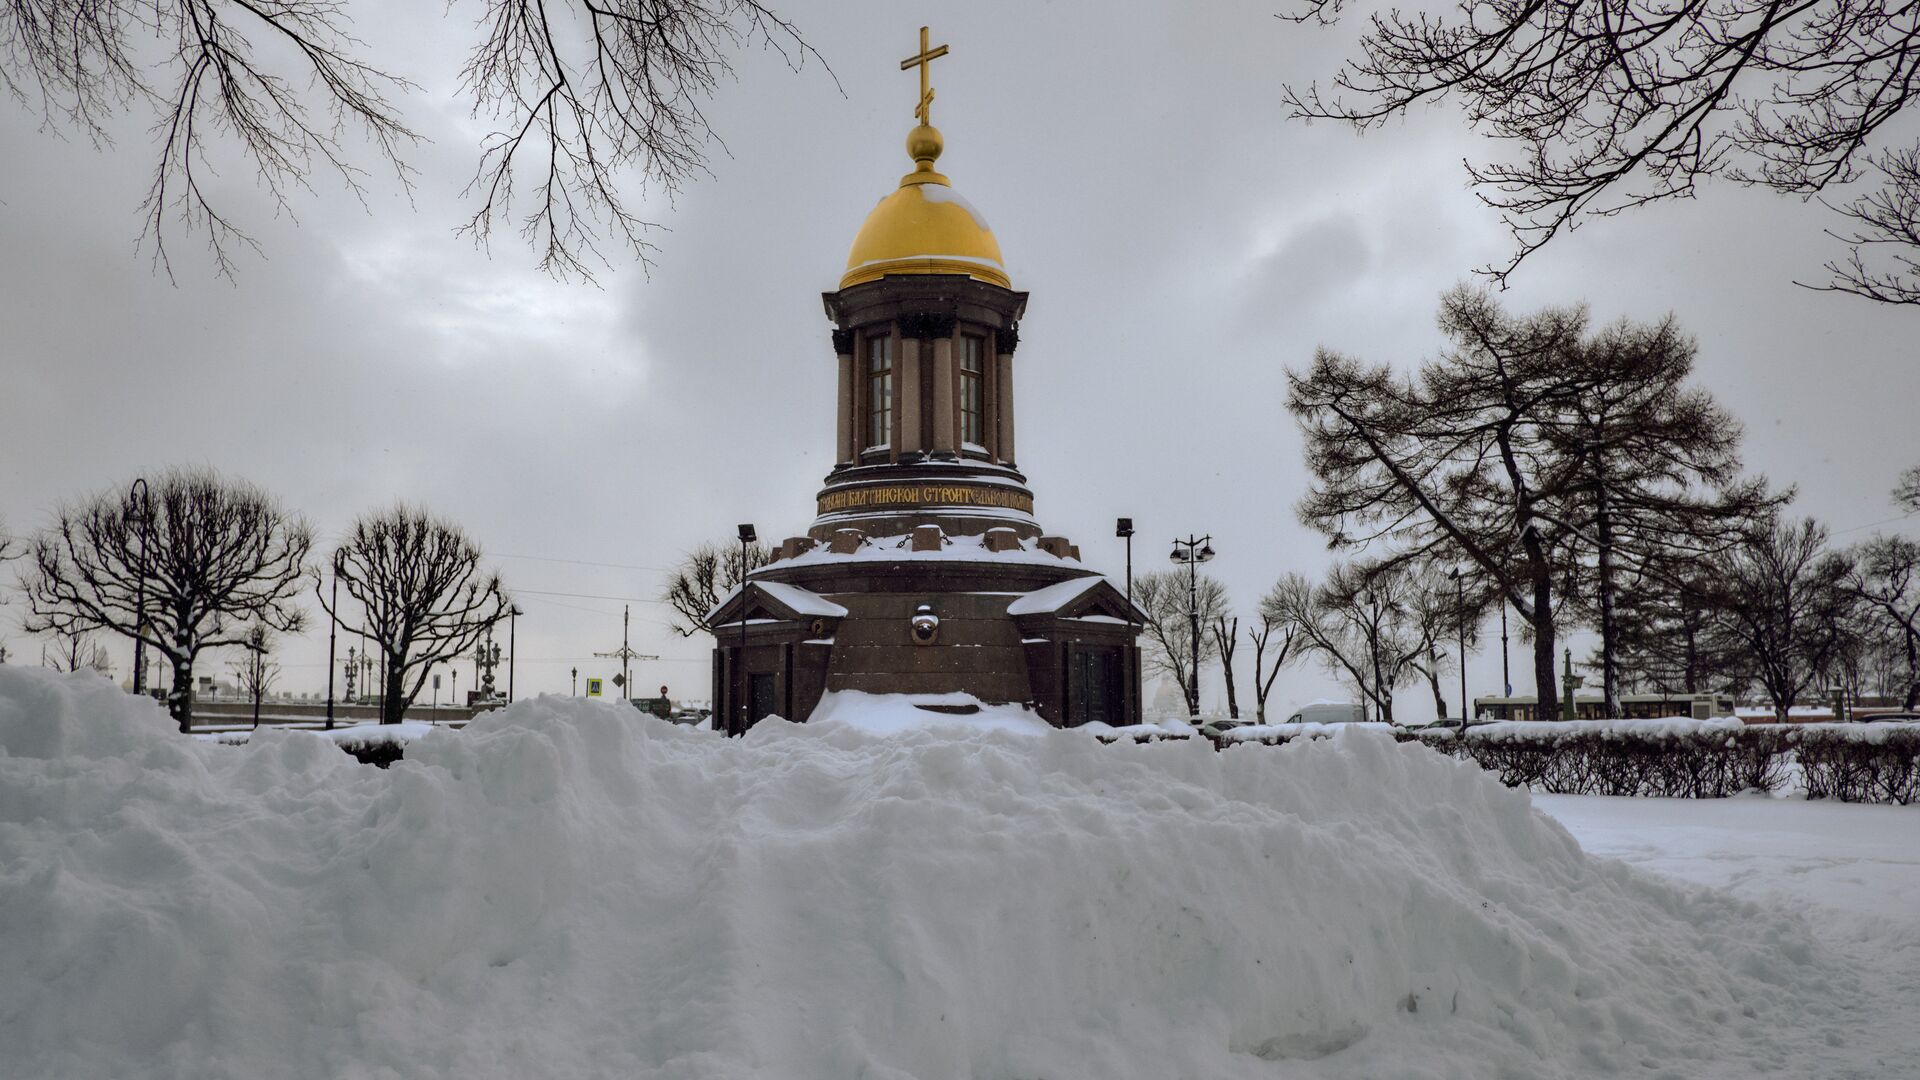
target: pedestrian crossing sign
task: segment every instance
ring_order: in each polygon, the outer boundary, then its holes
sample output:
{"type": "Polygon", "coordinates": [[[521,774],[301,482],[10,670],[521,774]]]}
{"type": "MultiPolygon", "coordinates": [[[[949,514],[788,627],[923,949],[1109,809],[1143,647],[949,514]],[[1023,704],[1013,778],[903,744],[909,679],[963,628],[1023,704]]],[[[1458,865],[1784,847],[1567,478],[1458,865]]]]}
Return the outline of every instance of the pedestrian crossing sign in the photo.
{"type": "Polygon", "coordinates": [[[587,696],[591,698],[603,697],[603,679],[595,677],[590,677],[586,680],[587,688],[587,696]]]}

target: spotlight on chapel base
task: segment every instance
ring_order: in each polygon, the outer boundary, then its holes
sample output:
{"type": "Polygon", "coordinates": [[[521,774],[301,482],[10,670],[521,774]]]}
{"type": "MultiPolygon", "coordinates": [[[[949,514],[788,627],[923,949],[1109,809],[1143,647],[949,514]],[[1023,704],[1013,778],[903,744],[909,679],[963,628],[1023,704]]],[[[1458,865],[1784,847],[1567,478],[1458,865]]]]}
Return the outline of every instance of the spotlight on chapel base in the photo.
{"type": "Polygon", "coordinates": [[[932,125],[928,65],[947,48],[928,49],[923,28],[920,53],[901,64],[920,71],[921,94],[906,148],[915,165],[860,226],[837,291],[824,294],[837,382],[834,466],[817,497],[817,516],[804,535],[787,538],[713,614],[715,726],[737,732],[769,714],[804,720],[829,690],[913,695],[934,711],[966,711],[950,695],[965,694],[986,703],[1028,704],[1055,726],[1140,722],[1139,613],[1120,589],[1081,563],[1077,545],[1042,530],[1026,477],[1017,467],[1015,427],[1016,356],[1028,294],[1015,290],[988,222],[934,167],[944,143],[932,125]]]}

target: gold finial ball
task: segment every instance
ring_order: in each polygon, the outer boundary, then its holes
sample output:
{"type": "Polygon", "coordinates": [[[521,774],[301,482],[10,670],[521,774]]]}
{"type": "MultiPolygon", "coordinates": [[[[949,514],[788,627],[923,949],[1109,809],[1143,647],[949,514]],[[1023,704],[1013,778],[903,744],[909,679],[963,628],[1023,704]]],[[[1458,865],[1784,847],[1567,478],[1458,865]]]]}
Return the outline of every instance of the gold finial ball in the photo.
{"type": "Polygon", "coordinates": [[[911,158],[917,162],[923,162],[929,166],[941,155],[943,148],[943,141],[939,130],[927,124],[921,124],[912,129],[907,138],[906,147],[911,158]]]}

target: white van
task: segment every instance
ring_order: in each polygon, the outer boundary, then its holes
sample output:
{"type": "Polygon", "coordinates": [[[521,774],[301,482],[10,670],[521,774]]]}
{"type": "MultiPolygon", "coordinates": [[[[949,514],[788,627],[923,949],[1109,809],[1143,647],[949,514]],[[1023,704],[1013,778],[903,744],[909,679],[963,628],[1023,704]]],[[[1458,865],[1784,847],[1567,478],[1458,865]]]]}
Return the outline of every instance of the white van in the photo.
{"type": "Polygon", "coordinates": [[[1286,719],[1285,723],[1293,724],[1306,723],[1356,723],[1365,721],[1365,710],[1362,705],[1346,702],[1317,701],[1301,707],[1286,719]]]}

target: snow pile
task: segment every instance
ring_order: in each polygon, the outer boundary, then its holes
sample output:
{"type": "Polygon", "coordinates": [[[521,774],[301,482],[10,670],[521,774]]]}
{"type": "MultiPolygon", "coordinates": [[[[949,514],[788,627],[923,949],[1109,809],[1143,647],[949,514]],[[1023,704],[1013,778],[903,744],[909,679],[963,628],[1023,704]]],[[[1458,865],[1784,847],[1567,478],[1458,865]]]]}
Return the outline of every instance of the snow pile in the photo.
{"type": "Polygon", "coordinates": [[[1349,729],[1374,731],[1389,735],[1397,729],[1392,723],[1368,721],[1364,722],[1310,722],[1263,724],[1249,724],[1228,729],[1222,734],[1226,740],[1238,742],[1265,742],[1284,741],[1302,737],[1313,738],[1327,738],[1349,729]]]}
{"type": "Polygon", "coordinates": [[[1762,1070],[1853,1001],[1845,977],[1812,950],[1805,923],[1721,894],[1691,891],[1582,854],[1567,832],[1473,767],[1366,732],[1218,753],[1205,740],[1106,744],[1073,732],[1020,735],[937,724],[878,738],[849,723],[764,722],[739,741],[654,720],[619,704],[539,697],[415,743],[390,771],[362,766],[311,733],[262,731],[244,748],[171,736],[159,710],[96,679],[0,667],[0,1076],[801,1078],[1536,1077],[1595,1075],[1747,1076],[1762,1070]]]}
{"type": "Polygon", "coordinates": [[[842,726],[871,735],[894,735],[921,728],[952,728],[963,735],[968,731],[999,731],[1027,735],[1045,735],[1055,730],[1043,718],[1022,706],[984,703],[967,693],[925,694],[872,694],[859,690],[827,691],[809,718],[809,726],[842,726]]]}
{"type": "MultiPolygon", "coordinates": [[[[440,729],[429,721],[406,720],[395,725],[370,722],[338,727],[330,731],[303,725],[297,729],[328,739],[341,746],[367,746],[393,744],[407,745],[440,729]]],[[[244,730],[193,734],[193,739],[229,745],[243,745],[251,741],[256,729],[249,728],[244,730]]]]}

